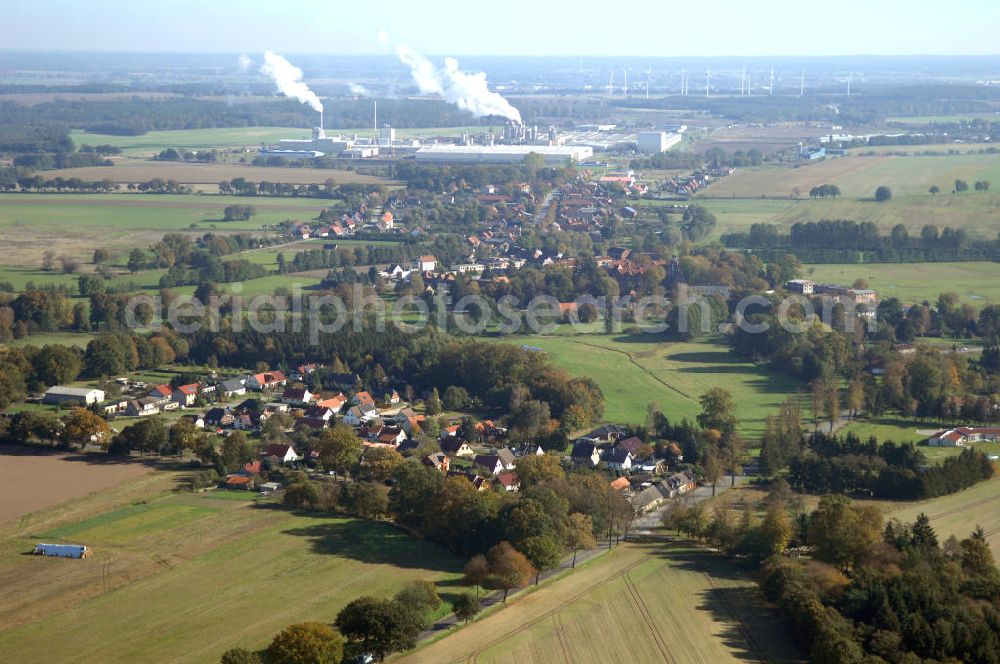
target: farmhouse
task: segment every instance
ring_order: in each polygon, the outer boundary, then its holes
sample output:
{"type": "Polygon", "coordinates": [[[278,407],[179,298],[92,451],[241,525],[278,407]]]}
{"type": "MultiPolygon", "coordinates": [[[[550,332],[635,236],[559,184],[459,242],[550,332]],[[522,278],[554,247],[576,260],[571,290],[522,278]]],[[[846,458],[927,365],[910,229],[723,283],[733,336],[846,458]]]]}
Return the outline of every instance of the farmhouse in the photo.
{"type": "Polygon", "coordinates": [[[965,447],[976,442],[995,442],[1000,440],[1000,428],[981,428],[959,427],[960,428],[939,431],[931,435],[927,440],[928,446],[949,447],[965,447]]]}
{"type": "Polygon", "coordinates": [[[82,388],[63,386],[53,386],[47,390],[43,398],[42,402],[46,404],[74,403],[80,405],[85,406],[104,401],[105,397],[104,391],[92,388],[82,388]]]}

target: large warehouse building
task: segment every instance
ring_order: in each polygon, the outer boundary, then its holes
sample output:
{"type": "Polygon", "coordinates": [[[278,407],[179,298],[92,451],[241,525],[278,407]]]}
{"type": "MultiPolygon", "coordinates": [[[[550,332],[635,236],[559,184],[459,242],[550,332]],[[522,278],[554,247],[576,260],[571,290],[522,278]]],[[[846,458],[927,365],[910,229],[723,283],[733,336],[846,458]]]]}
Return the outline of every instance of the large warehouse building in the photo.
{"type": "Polygon", "coordinates": [[[434,145],[420,148],[415,154],[419,162],[504,164],[519,163],[530,153],[536,153],[543,157],[546,164],[553,165],[560,165],[570,162],[580,162],[593,156],[593,149],[586,146],[547,146],[525,145],[434,145]]]}
{"type": "Polygon", "coordinates": [[[657,131],[655,132],[639,132],[637,135],[637,147],[640,152],[650,154],[663,153],[681,142],[682,137],[678,134],[657,131]]]}

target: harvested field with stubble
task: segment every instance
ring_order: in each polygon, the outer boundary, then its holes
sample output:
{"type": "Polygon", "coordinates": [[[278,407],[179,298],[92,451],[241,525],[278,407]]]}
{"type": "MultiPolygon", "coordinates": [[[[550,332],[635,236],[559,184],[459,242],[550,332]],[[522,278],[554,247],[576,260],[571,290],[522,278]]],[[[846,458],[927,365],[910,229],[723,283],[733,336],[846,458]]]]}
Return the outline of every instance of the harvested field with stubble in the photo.
{"type": "Polygon", "coordinates": [[[912,522],[921,513],[926,513],[941,543],[953,534],[960,539],[967,538],[977,525],[983,528],[988,542],[995,553],[1000,551],[1000,476],[980,483],[963,491],[929,500],[909,503],[885,504],[884,511],[887,517],[894,517],[907,522],[912,522]]]}
{"type": "Polygon", "coordinates": [[[679,664],[763,661],[779,664],[802,661],[778,616],[767,609],[752,579],[711,551],[679,543],[659,540],[627,544],[590,562],[566,576],[511,602],[509,606],[417,651],[393,659],[402,664],[533,664],[601,664],[614,661],[655,662],[679,664]]]}
{"type": "Polygon", "coordinates": [[[123,482],[138,478],[151,472],[153,467],[137,460],[124,462],[109,460],[106,456],[54,453],[44,453],[13,447],[0,447],[0,486],[4,486],[5,496],[0,505],[0,523],[19,519],[31,513],[53,507],[67,501],[82,497],[94,492],[106,490],[123,482]]]}

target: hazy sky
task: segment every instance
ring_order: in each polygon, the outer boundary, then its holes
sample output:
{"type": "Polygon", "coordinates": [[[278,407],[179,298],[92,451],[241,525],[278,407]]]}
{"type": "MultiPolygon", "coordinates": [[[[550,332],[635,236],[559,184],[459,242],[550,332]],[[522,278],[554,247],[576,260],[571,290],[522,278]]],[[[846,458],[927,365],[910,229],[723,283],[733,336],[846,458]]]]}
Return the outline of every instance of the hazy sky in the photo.
{"type": "Polygon", "coordinates": [[[394,0],[163,0],[143,3],[132,0],[50,0],[39,2],[9,0],[0,18],[0,48],[82,50],[256,52],[271,49],[292,53],[380,53],[376,32],[385,29],[395,41],[429,53],[464,55],[640,55],[651,56],[917,54],[1000,54],[1000,40],[996,35],[1000,9],[998,0],[960,0],[932,5],[910,0],[840,0],[834,3],[811,0],[714,0],[709,2],[517,0],[490,3],[478,1],[394,0]]]}

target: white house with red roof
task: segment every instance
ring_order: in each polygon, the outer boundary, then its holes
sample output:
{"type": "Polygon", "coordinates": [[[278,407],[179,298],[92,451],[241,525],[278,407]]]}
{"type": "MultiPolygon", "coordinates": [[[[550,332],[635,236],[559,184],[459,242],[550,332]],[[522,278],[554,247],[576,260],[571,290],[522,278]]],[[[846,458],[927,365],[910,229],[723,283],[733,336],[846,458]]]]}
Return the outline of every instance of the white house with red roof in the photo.
{"type": "Polygon", "coordinates": [[[175,388],[172,394],[172,398],[174,402],[178,403],[182,406],[187,407],[194,405],[199,391],[197,383],[192,384],[182,385],[175,388]]]}
{"type": "Polygon", "coordinates": [[[1000,441],[1000,428],[982,428],[961,427],[957,428],[939,431],[928,437],[927,442],[928,446],[947,447],[964,447],[979,442],[993,442],[1000,441]]]}

